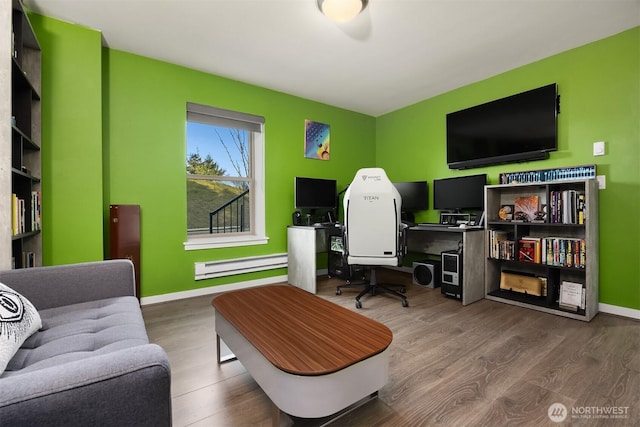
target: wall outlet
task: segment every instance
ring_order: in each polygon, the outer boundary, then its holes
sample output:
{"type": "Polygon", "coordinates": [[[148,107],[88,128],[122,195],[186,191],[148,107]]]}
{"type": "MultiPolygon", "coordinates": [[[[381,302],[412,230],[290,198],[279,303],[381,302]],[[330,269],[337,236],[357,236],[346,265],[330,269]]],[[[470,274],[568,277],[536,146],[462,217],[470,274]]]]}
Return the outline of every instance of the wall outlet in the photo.
{"type": "Polygon", "coordinates": [[[594,142],[593,145],[593,156],[600,156],[605,155],[605,143],[604,141],[600,141],[598,142],[594,142]]]}
{"type": "Polygon", "coordinates": [[[597,177],[596,175],[597,182],[598,180],[599,189],[602,190],[606,188],[606,176],[604,175],[598,175],[597,177]]]}

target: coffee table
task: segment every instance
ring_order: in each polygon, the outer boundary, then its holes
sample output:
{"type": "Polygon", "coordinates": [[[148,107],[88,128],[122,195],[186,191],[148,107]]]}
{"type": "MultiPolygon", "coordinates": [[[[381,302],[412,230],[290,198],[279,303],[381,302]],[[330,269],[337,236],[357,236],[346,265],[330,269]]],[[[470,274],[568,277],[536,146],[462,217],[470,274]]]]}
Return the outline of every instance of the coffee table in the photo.
{"type": "Polygon", "coordinates": [[[212,304],[215,309],[215,325],[218,347],[217,362],[222,363],[219,350],[221,338],[273,402],[273,425],[279,425],[281,412],[300,418],[319,418],[339,414],[353,406],[375,397],[388,378],[389,353],[388,348],[392,340],[392,332],[383,324],[290,285],[271,285],[228,292],[214,298],[212,304]]]}

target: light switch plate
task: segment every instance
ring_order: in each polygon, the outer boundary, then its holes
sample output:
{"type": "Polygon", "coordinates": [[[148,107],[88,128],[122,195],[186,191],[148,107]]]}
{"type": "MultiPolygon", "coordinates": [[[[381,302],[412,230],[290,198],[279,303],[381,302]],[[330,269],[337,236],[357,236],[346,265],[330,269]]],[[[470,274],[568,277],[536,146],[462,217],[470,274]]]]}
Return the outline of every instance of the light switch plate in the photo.
{"type": "Polygon", "coordinates": [[[605,155],[605,143],[604,141],[600,141],[598,142],[594,142],[593,145],[593,155],[596,156],[600,156],[605,155]]]}
{"type": "Polygon", "coordinates": [[[598,182],[599,188],[601,190],[606,188],[606,176],[604,175],[598,175],[596,178],[598,182]]]}

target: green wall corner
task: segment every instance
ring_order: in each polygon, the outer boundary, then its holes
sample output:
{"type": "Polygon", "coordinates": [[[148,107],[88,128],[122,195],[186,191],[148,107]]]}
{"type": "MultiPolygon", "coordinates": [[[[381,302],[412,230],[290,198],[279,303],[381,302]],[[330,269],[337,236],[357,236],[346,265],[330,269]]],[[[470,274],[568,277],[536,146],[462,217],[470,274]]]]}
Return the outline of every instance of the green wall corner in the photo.
{"type": "Polygon", "coordinates": [[[43,265],[50,265],[99,260],[103,258],[102,191],[102,155],[101,38],[101,32],[32,13],[30,19],[42,48],[42,159],[43,265]]]}

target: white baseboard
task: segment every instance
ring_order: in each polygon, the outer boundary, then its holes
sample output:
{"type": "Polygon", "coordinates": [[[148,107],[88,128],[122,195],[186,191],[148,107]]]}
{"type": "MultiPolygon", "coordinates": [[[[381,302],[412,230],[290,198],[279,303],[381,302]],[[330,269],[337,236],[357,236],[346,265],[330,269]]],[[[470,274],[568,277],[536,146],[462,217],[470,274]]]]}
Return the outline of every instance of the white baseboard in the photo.
{"type": "Polygon", "coordinates": [[[599,303],[599,311],[605,313],[617,315],[631,318],[635,319],[640,320],[640,310],[623,307],[607,304],[599,303]]]}
{"type": "Polygon", "coordinates": [[[200,296],[207,295],[211,295],[222,292],[272,284],[286,282],[288,281],[288,275],[283,275],[281,276],[275,276],[266,278],[228,284],[195,289],[191,290],[165,294],[141,298],[141,305],[146,305],[172,301],[200,296]]]}

